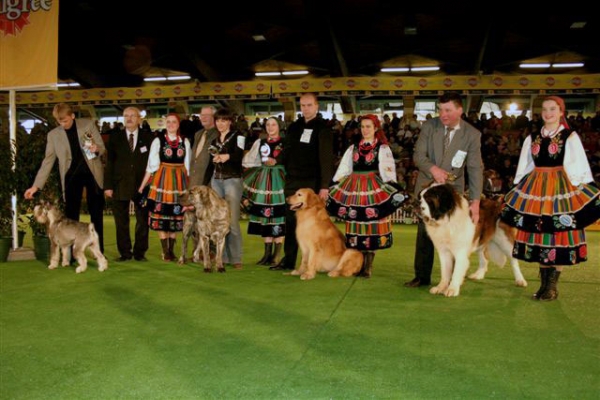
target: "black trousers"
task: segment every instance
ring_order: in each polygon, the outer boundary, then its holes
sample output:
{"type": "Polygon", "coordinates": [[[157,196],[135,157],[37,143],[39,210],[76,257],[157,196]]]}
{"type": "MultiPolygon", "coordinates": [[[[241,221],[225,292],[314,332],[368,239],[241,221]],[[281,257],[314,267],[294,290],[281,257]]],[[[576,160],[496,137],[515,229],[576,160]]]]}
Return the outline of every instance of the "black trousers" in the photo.
{"type": "Polygon", "coordinates": [[[136,219],[135,230],[135,240],[132,248],[130,232],[130,220],[129,211],[130,201],[113,200],[112,206],[116,229],[117,247],[120,255],[127,258],[136,257],[140,258],[145,256],[145,254],[148,249],[149,236],[148,217],[148,211],[135,204],[135,215],[136,219]]]}
{"type": "MultiPolygon", "coordinates": [[[[285,260],[284,258],[285,267],[289,269],[294,269],[296,264],[298,253],[298,244],[296,236],[296,218],[295,211],[290,210],[289,206],[286,203],[286,212],[285,217],[286,229],[284,245],[285,260]]],[[[319,190],[318,183],[313,180],[299,180],[287,178],[286,185],[284,191],[286,198],[294,194],[299,188],[312,188],[318,194],[319,190]]]]}
{"type": "Polygon", "coordinates": [[[431,283],[431,276],[434,258],[434,245],[427,233],[425,225],[421,220],[418,225],[414,263],[415,277],[420,279],[422,283],[431,283]]]}
{"type": "Polygon", "coordinates": [[[101,251],[104,252],[103,231],[103,221],[104,195],[102,190],[98,185],[90,172],[89,174],[73,175],[68,174],[65,178],[65,217],[78,221],[80,220],[80,211],[84,187],[86,190],[86,196],[89,213],[96,232],[98,233],[101,251]]]}

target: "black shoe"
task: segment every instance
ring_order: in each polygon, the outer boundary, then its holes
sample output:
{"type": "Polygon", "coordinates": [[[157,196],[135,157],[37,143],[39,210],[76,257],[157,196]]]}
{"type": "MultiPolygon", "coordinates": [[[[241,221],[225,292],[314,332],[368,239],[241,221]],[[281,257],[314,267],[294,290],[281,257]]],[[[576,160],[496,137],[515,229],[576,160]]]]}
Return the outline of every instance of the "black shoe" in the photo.
{"type": "Polygon", "coordinates": [[[145,262],[149,260],[144,256],[143,255],[141,256],[134,256],[134,259],[137,261],[145,262]]]}
{"type": "Polygon", "coordinates": [[[406,287],[412,287],[412,288],[424,286],[429,286],[430,284],[430,282],[426,282],[417,277],[418,278],[415,278],[410,281],[405,282],[404,285],[406,287]]]}
{"type": "Polygon", "coordinates": [[[279,271],[284,270],[292,270],[295,268],[293,267],[287,266],[284,261],[286,260],[282,260],[282,261],[275,265],[271,265],[273,266],[269,267],[269,270],[279,271]]]}
{"type": "Polygon", "coordinates": [[[120,262],[128,261],[132,259],[132,257],[130,256],[121,256],[116,259],[115,260],[115,261],[120,262]]]}

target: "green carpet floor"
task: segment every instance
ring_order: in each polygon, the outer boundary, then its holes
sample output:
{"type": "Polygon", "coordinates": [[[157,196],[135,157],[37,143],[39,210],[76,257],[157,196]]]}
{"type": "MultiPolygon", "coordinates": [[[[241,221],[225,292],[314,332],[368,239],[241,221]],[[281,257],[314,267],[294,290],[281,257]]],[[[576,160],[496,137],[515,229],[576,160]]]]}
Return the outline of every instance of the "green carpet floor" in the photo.
{"type": "MultiPolygon", "coordinates": [[[[332,279],[323,274],[308,282],[251,264],[262,256],[261,238],[244,236],[244,270],[228,270],[226,274],[204,274],[198,264],[179,265],[159,261],[160,244],[153,232],[148,263],[111,261],[117,257],[112,218],[104,219],[109,270],[99,274],[93,261],[85,274],[75,274],[73,267],[50,271],[39,261],[0,263],[0,399],[479,399],[597,399],[600,392],[600,232],[588,232],[589,262],[562,273],[559,300],[544,304],[529,299],[538,286],[536,265],[522,264],[529,288],[515,288],[510,268],[499,269],[492,265],[485,282],[466,281],[458,299],[430,295],[426,289],[406,289],[401,284],[411,278],[416,227],[396,225],[394,248],[377,253],[373,277],[369,280],[354,278],[332,279]]],[[[439,267],[435,265],[434,282],[439,279],[439,267]]],[[[471,272],[477,260],[473,256],[471,272]]]]}

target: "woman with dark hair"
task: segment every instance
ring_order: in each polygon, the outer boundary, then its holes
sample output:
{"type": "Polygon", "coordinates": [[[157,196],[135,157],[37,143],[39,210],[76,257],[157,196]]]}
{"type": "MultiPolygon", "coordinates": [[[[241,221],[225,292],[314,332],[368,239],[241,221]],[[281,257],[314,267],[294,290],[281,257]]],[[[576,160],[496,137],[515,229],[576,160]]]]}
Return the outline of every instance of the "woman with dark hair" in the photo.
{"type": "Polygon", "coordinates": [[[231,213],[231,220],[230,231],[226,239],[224,262],[230,263],[237,269],[242,269],[242,236],[240,224],[240,206],[242,194],[242,161],[245,145],[245,137],[231,128],[234,121],[232,113],[227,109],[220,109],[215,112],[214,117],[218,135],[211,143],[209,150],[213,156],[211,161],[214,166],[214,171],[211,183],[212,188],[223,198],[228,202],[231,213]]]}
{"type": "Polygon", "coordinates": [[[600,191],[594,184],[594,180],[580,139],[576,132],[570,129],[564,117],[565,111],[565,104],[562,98],[554,96],[544,98],[542,105],[542,117],[544,124],[540,131],[532,132],[524,141],[514,181],[516,185],[505,197],[505,204],[501,217],[504,222],[517,228],[517,232],[513,253],[514,257],[526,261],[539,263],[540,268],[541,286],[533,296],[534,300],[555,300],[558,296],[557,283],[563,267],[577,264],[587,260],[587,247],[583,228],[595,222],[600,216],[600,191]]]}
{"type": "Polygon", "coordinates": [[[377,116],[370,114],[360,118],[361,139],[347,149],[333,178],[334,184],[330,189],[327,204],[327,210],[331,215],[346,221],[346,243],[347,247],[362,251],[365,259],[360,275],[369,278],[371,274],[375,250],[389,248],[392,244],[391,215],[406,199],[396,181],[396,170],[394,160],[377,116]]]}
{"type": "Polygon", "coordinates": [[[185,208],[179,204],[179,198],[187,189],[191,150],[189,141],[181,137],[179,132],[180,120],[177,114],[169,114],[166,118],[166,133],[158,136],[153,140],[150,150],[146,172],[138,191],[141,195],[146,185],[150,184],[146,206],[149,212],[149,228],[158,232],[162,248],[162,260],[167,261],[174,261],[176,258],[173,251],[176,233],[182,231],[185,208]]]}

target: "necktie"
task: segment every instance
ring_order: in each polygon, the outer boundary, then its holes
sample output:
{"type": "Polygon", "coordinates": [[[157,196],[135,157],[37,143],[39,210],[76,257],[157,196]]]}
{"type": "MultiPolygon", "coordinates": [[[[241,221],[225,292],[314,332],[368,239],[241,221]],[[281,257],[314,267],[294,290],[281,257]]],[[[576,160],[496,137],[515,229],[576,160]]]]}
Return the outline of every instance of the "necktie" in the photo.
{"type": "Polygon", "coordinates": [[[450,143],[451,133],[454,129],[452,128],[446,127],[446,130],[444,140],[444,152],[446,151],[449,146],[450,143]]]}
{"type": "Polygon", "coordinates": [[[134,135],[131,133],[130,132],[128,143],[129,141],[129,147],[131,152],[133,153],[134,151],[134,135]]]}

